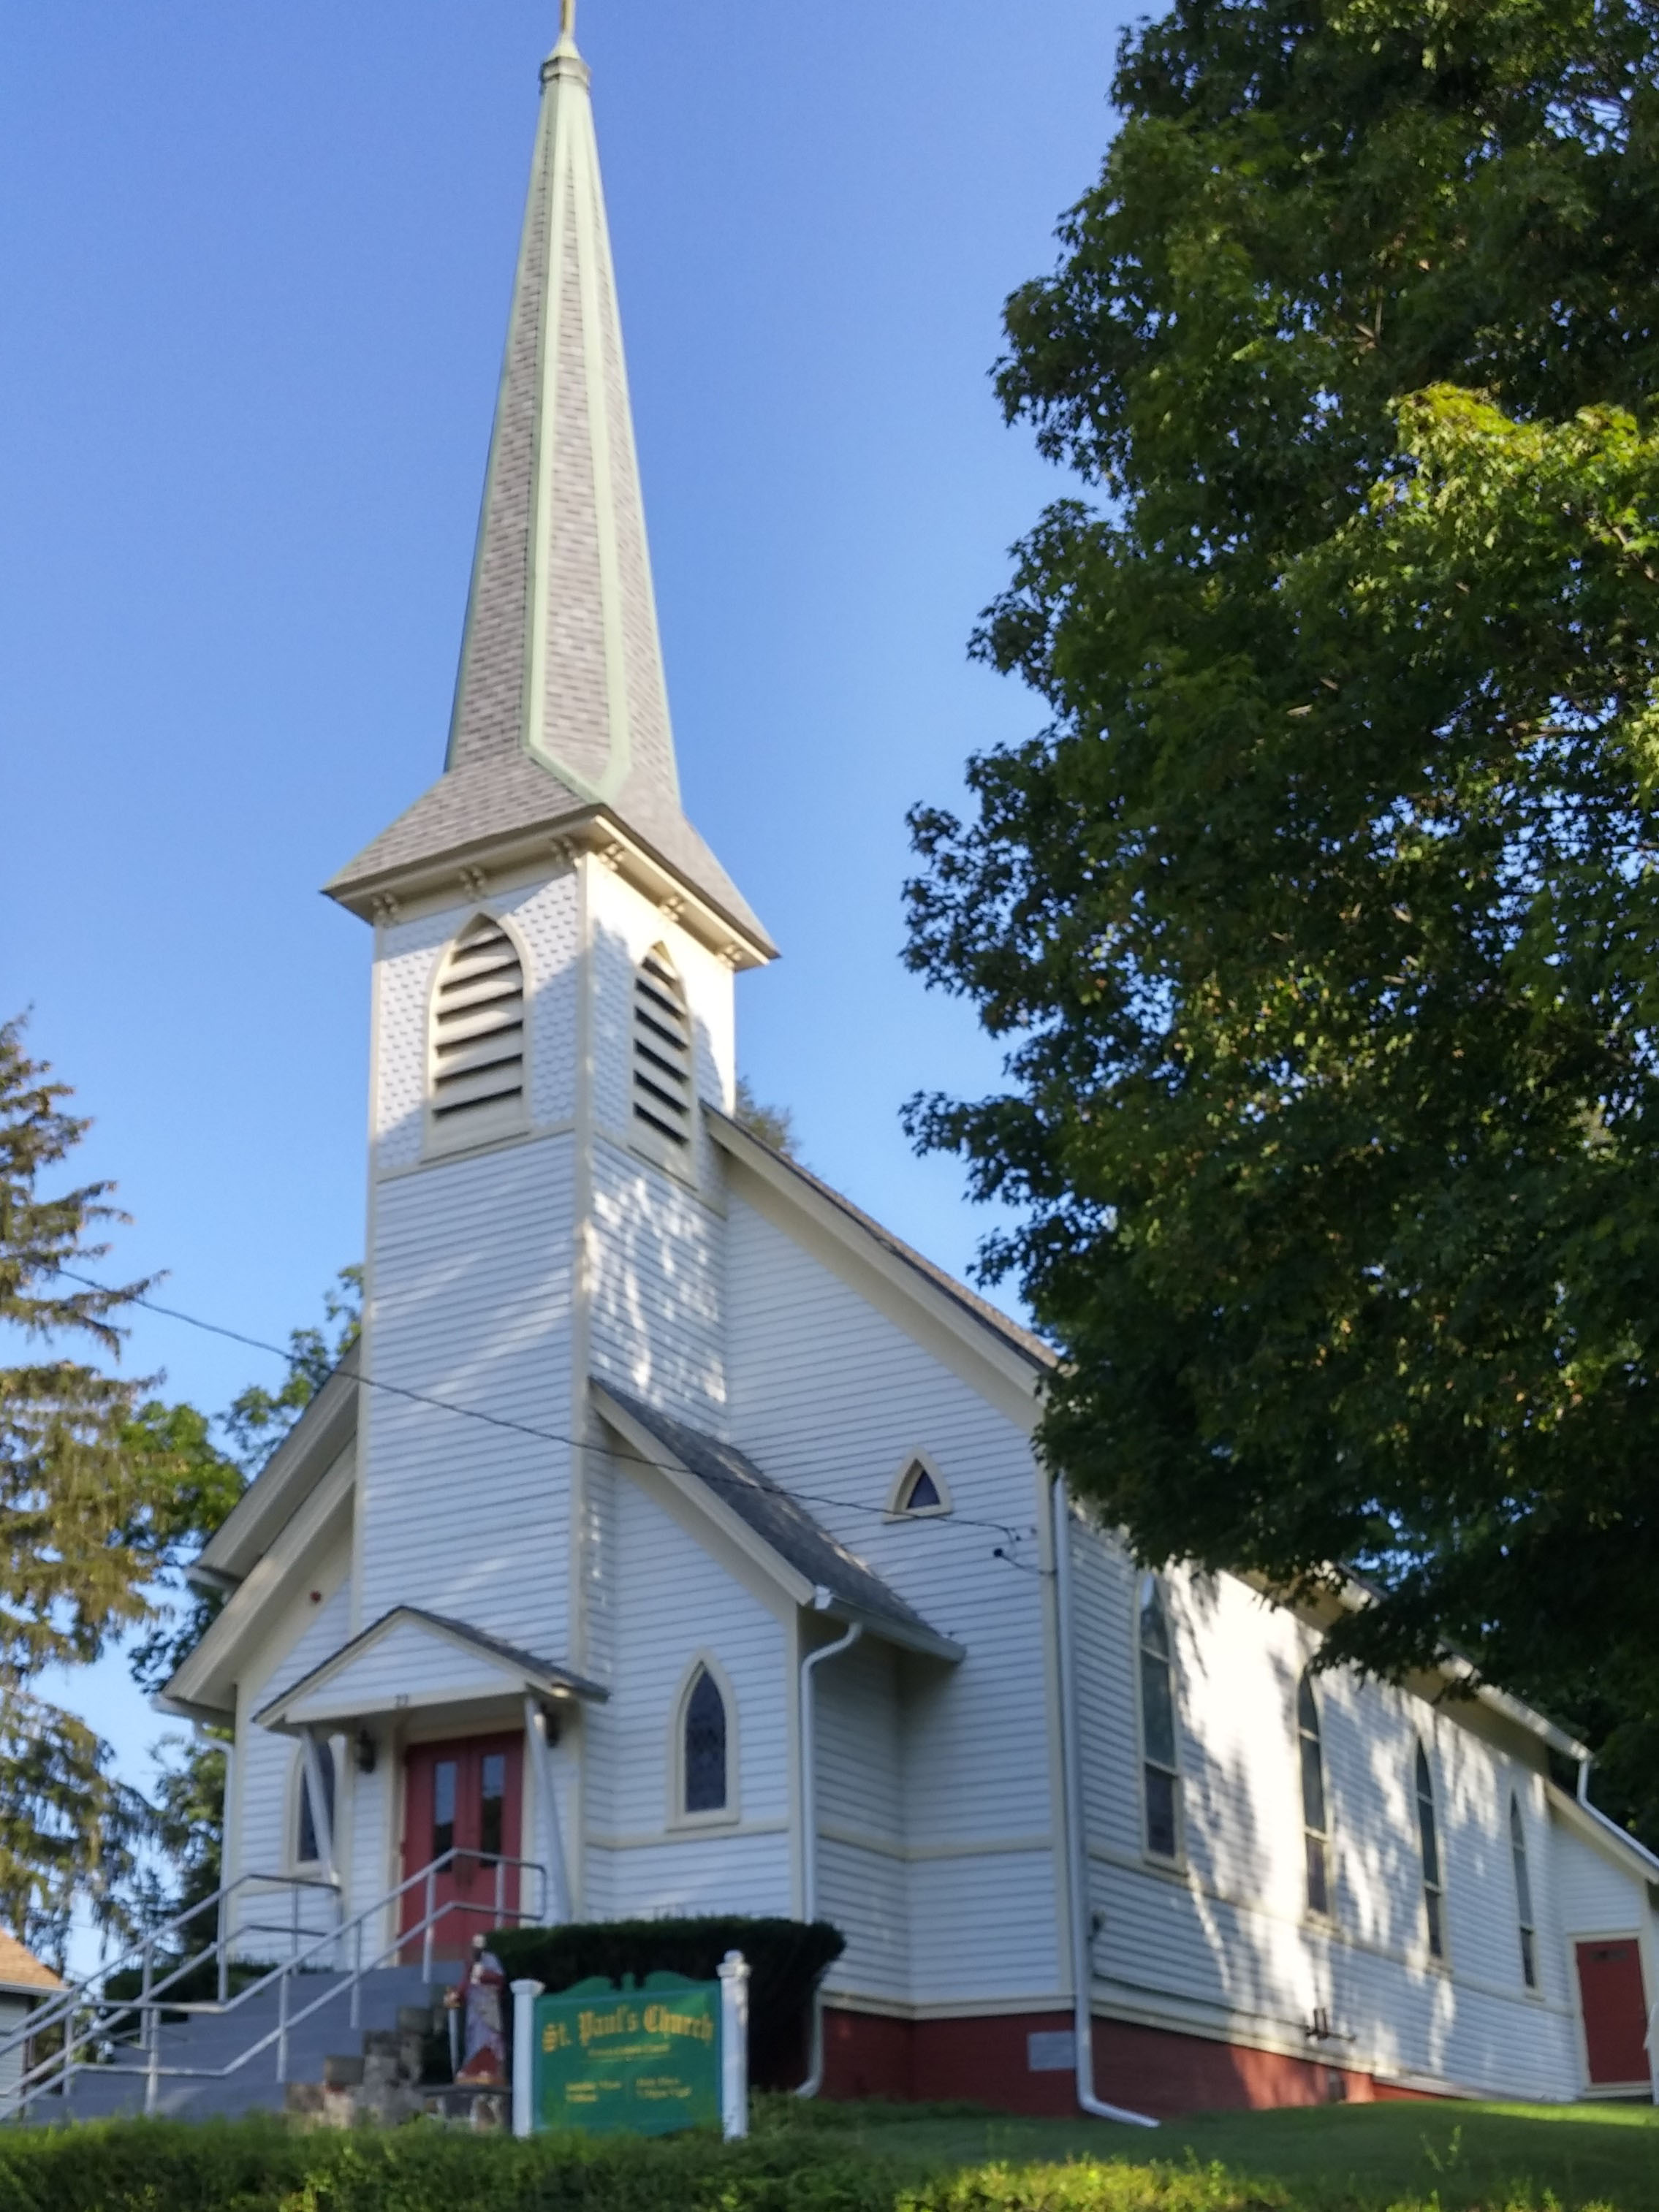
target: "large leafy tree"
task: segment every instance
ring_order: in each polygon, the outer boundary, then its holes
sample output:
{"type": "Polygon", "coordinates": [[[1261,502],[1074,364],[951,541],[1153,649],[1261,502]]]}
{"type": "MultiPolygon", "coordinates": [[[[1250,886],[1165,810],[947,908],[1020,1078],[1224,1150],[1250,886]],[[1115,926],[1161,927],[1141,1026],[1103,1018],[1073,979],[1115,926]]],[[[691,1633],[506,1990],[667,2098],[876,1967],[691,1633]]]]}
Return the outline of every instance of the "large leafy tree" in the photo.
{"type": "Polygon", "coordinates": [[[1453,1639],[1487,1676],[1552,1702],[1605,1741],[1633,1813],[1658,1818],[1659,1646],[1650,1595],[1659,1563],[1659,1416],[1650,1346],[1659,1307],[1659,899],[1654,871],[1659,455],[1646,432],[1659,366],[1659,11],[1631,0],[1185,0],[1124,40],[1115,89],[1123,119],[1098,183],[1065,222],[1060,268],[1010,301],[1001,398],[1097,495],[1054,505],[1024,544],[978,649],[1034,686],[1053,716],[1044,735],[971,763],[972,816],[918,810],[910,960],[1009,1042],[1009,1088],[988,1099],[916,1101],[915,1133],[967,1158],[977,1191],[1017,1200],[1019,1226],[992,1244],[1065,1354],[1043,1419],[1044,1447],[1149,1558],[1186,1557],[1310,1594],[1357,1565],[1375,1601],[1337,1618],[1329,1653],[1398,1674],[1453,1639]]]}
{"type": "Polygon", "coordinates": [[[0,1367],[0,1919],[47,1949],[61,1950],[76,1899],[88,1896],[100,1918],[118,1918],[150,1823],[144,1801],[113,1778],[112,1753],[79,1717],[41,1693],[43,1674],[89,1661],[150,1613],[153,1586],[194,1525],[222,1509],[234,1492],[198,1418],[145,1396],[146,1382],[109,1371],[123,1342],[122,1314],[148,1286],[141,1282],[98,1290],[76,1279],[106,1255],[100,1225],[118,1219],[106,1182],[46,1190],[88,1126],[64,1110],[70,1091],[25,1051],[20,1023],[0,1025],[0,1324],[21,1358],[0,1367]]]}

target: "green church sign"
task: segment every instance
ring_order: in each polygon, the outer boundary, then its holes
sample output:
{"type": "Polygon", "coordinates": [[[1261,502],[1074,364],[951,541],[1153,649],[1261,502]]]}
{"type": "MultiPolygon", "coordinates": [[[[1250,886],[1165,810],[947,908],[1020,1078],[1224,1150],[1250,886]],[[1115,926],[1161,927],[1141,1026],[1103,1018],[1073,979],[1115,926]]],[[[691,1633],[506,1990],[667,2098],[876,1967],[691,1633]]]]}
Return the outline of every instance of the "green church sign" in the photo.
{"type": "Polygon", "coordinates": [[[636,1988],[630,1975],[620,1988],[602,1978],[535,2000],[533,2012],[533,2125],[538,2130],[575,2128],[592,2132],[660,2134],[721,2123],[721,1984],[694,1982],[658,1972],[636,1988]]]}

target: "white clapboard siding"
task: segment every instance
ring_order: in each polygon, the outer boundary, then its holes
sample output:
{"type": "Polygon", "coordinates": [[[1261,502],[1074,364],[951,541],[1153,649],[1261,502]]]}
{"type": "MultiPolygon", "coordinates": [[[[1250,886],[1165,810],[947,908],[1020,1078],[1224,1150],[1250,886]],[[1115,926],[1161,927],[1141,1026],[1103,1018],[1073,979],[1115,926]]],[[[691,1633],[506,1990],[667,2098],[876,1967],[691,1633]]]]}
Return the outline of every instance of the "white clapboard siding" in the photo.
{"type": "Polygon", "coordinates": [[[820,1833],[816,1911],[842,1929],[848,1948],[833,1969],[837,1989],[902,2000],[909,1990],[908,1869],[901,1853],[904,1837],[904,1723],[902,1662],[892,1648],[869,1639],[815,1670],[814,1684],[817,1817],[820,1833]]]}
{"type": "Polygon", "coordinates": [[[462,904],[380,930],[376,994],[378,1012],[374,1113],[375,1166],[381,1175],[417,1165],[426,1148],[430,1012],[436,975],[448,945],[482,911],[500,918],[526,952],[526,1043],[532,1121],[541,1127],[568,1121],[573,1111],[577,1024],[579,918],[574,876],[568,871],[546,881],[488,899],[483,906],[462,904]]]}
{"type": "Polygon", "coordinates": [[[585,1918],[607,1918],[729,1913],[787,1917],[793,1907],[787,1839],[781,1835],[707,1833],[622,1849],[590,1845],[582,1910],[585,1918]]]}
{"type": "MultiPolygon", "coordinates": [[[[1048,1849],[915,1857],[908,1866],[913,1999],[920,2004],[1036,1996],[1052,2002],[1068,1984],[1057,1927],[1054,1853],[1048,1849]]],[[[993,1779],[982,1773],[979,1780],[988,1796],[995,1793],[993,1779]]]]}
{"type": "Polygon", "coordinates": [[[1318,1678],[1335,1926],[1307,1916],[1295,1700],[1312,1632],[1233,1578],[1174,1572],[1164,1578],[1176,1650],[1185,1852],[1178,1872],[1145,1861],[1139,1770],[1135,1622],[1139,1577],[1110,1539],[1081,1523],[1073,1530],[1080,1715],[1093,1909],[1102,1918],[1093,1953],[1100,1999],[1109,2007],[1154,2016],[1165,1996],[1210,2030],[1294,2044],[1317,2007],[1340,2031],[1325,2056],[1508,2094],[1565,2096],[1574,2087],[1570,1996],[1558,1967],[1547,1964],[1536,1994],[1524,1985],[1508,1829],[1509,1792],[1514,1788],[1528,1820],[1540,1954],[1557,1913],[1543,1818],[1543,1777],[1474,1728],[1403,1692],[1342,1674],[1318,1678]],[[1434,1762],[1449,1953],[1443,1969],[1427,1958],[1413,1765],[1419,1735],[1434,1762]]]}
{"type": "Polygon", "coordinates": [[[1139,1855],[1142,1842],[1135,1648],[1136,1570],[1120,1546],[1086,1523],[1075,1520],[1071,1528],[1075,1623],[1075,1659],[1084,1802],[1090,1840],[1123,1853],[1139,1855]]]}
{"type": "Polygon", "coordinates": [[[885,1840],[902,1843],[905,1832],[899,1656],[893,1648],[872,1638],[814,1669],[817,1802],[820,1820],[868,1832],[885,1840]]]}
{"type": "MultiPolygon", "coordinates": [[[[311,1585],[325,1593],[322,1602],[313,1604],[307,1590],[295,1594],[281,1618],[271,1622],[262,1655],[240,1685],[236,1744],[240,1818],[233,1860],[235,1873],[284,1873],[293,1869],[296,1832],[295,1741],[253,1724],[251,1716],[338,1649],[350,1635],[347,1548],[339,1543],[321,1558],[312,1572],[311,1585]]],[[[238,1893],[236,1925],[289,1917],[289,1897],[238,1893]]],[[[332,1903],[319,1891],[301,1899],[301,1928],[319,1934],[333,1923],[332,1903]]],[[[244,1944],[250,1955],[276,1955],[280,1946],[275,1936],[249,1932],[244,1944]]]]}
{"type": "Polygon", "coordinates": [[[821,1837],[818,1848],[817,1917],[832,1923],[847,1940],[847,1949],[830,1970],[829,1984],[834,1992],[905,2002],[911,1995],[908,1881],[906,1863],[898,1856],[833,1837],[821,1837]]]}
{"type": "Polygon", "coordinates": [[[925,1668],[907,1692],[906,1820],[911,1838],[952,1839],[1024,1834],[1049,1825],[1048,1751],[1042,1588],[1033,1530],[1036,1510],[1030,1443],[999,1411],[826,1266],[735,1194],[728,1200],[727,1333],[732,1435],[772,1478],[806,1496],[812,1513],[940,1631],[962,1641],[969,1655],[958,1668],[925,1668]],[[884,1510],[903,1457],[920,1449],[935,1459],[952,1492],[955,1515],[895,1522],[884,1510]],[[969,1521],[1007,1522],[1008,1536],[969,1521]],[[981,1786],[994,1757],[995,1788],[981,1786]],[[994,1557],[1000,1545],[1019,1562],[994,1557]]]}
{"type": "Polygon", "coordinates": [[[746,1886],[763,1867],[767,1895],[788,1897],[790,1803],[788,1736],[790,1677],[785,1629],[775,1613],[696,1540],[650,1490],[659,1479],[611,1471],[613,1547],[606,1565],[614,1601],[617,1661],[610,1699],[585,1716],[586,1890],[611,1914],[687,1909],[685,1895],[725,1899],[720,1909],[748,1910],[746,1886]],[[682,1691],[698,1655],[707,1655],[728,1687],[728,1773],[739,1825],[776,1823],[775,1832],[755,1838],[713,1829],[684,1831],[671,1843],[674,1738],[682,1691]]]}
{"type": "Polygon", "coordinates": [[[460,1619],[550,1658],[563,1656],[568,1638],[570,1240],[570,1140],[556,1138],[454,1159],[381,1186],[375,1211],[368,1357],[380,1380],[446,1401],[441,1406],[374,1394],[358,1505],[363,1525],[363,1626],[401,1601],[460,1619]],[[530,1435],[448,1413],[451,1404],[525,1425],[530,1435]]]}
{"type": "Polygon", "coordinates": [[[1639,1881],[1625,1873],[1595,1846],[1559,1821],[1554,1825],[1553,1864],[1562,1929],[1569,1940],[1580,1934],[1634,1931],[1644,1924],[1647,1904],[1639,1881]]]}
{"type": "Polygon", "coordinates": [[[389,1709],[404,1698],[414,1704],[428,1696],[491,1698],[521,1691],[522,1674],[412,1620],[397,1621],[289,1709],[289,1717],[296,1721],[319,1719],[337,1711],[376,1712],[389,1709]]]}
{"type": "Polygon", "coordinates": [[[603,1139],[595,1147],[593,1164],[594,1253],[592,1302],[592,1364],[598,1376],[705,1430],[721,1431],[725,1422],[725,1389],[720,1302],[722,1223],[692,1192],[665,1170],[603,1139]]]}

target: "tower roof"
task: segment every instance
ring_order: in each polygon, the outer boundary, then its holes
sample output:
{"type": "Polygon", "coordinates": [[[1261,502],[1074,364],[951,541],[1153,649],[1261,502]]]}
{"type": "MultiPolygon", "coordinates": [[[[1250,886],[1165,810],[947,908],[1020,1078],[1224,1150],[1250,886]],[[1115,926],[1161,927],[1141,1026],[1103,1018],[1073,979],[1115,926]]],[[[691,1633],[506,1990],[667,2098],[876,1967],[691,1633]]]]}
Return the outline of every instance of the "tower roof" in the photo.
{"type": "Polygon", "coordinates": [[[362,912],[386,897],[558,838],[627,854],[653,889],[682,888],[736,938],[732,951],[746,963],[773,952],[763,928],[682,811],[654,602],[618,312],[586,64],[574,45],[573,0],[563,0],[561,37],[542,68],[541,106],[443,775],[328,884],[328,893],[362,912]]]}

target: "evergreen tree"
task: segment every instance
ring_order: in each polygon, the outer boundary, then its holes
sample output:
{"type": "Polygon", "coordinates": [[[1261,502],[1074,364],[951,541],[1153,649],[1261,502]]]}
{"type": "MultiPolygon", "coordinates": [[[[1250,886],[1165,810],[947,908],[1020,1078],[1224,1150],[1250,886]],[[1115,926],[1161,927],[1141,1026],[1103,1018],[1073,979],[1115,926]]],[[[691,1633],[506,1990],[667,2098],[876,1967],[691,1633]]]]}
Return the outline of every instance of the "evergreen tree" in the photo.
{"type": "Polygon", "coordinates": [[[21,1021],[0,1025],[0,1319],[15,1345],[38,1355],[0,1368],[0,1918],[32,1943],[60,1954],[76,1898],[87,1895],[103,1920],[118,1917],[149,1822],[144,1801],[111,1776],[111,1752],[79,1718],[39,1693],[46,1669],[87,1662],[150,1613],[152,1581],[174,1555],[182,1525],[216,1510],[216,1458],[155,1401],[143,1402],[146,1383],[70,1355],[85,1346],[110,1362],[121,1352],[121,1315],[149,1286],[142,1281],[98,1290],[76,1279],[108,1253],[98,1229],[119,1218],[107,1183],[93,1182],[50,1195],[41,1186],[71,1153],[88,1124],[64,1111],[70,1091],[25,1051],[21,1021]]]}
{"type": "Polygon", "coordinates": [[[1036,689],[1053,718],[1045,735],[972,763],[973,817],[918,810],[910,960],[1010,1042],[1009,1087],[989,1099],[915,1101],[913,1133],[966,1158],[975,1188],[1024,1209],[988,1263],[1012,1269],[1065,1358],[1048,1396],[1042,1446],[1145,1556],[1257,1572],[1281,1589],[1333,1596],[1341,1562],[1364,1570],[1372,1601],[1333,1614],[1328,1652],[1399,1676],[1454,1639],[1484,1671],[1604,1737],[1629,1810],[1659,1833],[1659,1645],[1649,1597],[1659,1558],[1653,1317],[1659,1310],[1658,459],[1648,434],[1659,369],[1659,11],[1629,0],[1184,0],[1125,36],[1114,89],[1123,119],[1098,184],[1065,222],[1060,268],[1009,301],[1002,399],[1098,496],[1058,502],[1018,550],[1013,586],[988,614],[978,650],[1036,689]]]}

